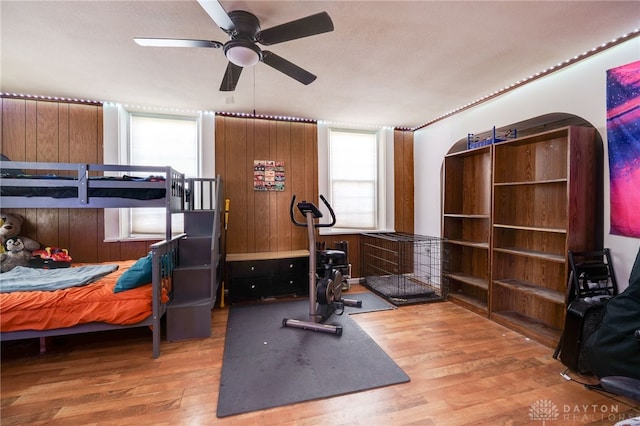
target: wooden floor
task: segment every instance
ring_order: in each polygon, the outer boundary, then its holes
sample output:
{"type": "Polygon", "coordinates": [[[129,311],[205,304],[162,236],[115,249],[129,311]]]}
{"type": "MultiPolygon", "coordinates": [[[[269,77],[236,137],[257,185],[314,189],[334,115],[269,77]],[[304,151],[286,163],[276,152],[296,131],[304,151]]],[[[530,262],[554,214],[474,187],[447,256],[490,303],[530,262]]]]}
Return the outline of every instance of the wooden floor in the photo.
{"type": "MultiPolygon", "coordinates": [[[[172,343],[163,341],[161,357],[155,361],[151,357],[150,330],[142,329],[55,338],[49,342],[47,353],[40,355],[38,341],[3,342],[1,368],[1,425],[213,425],[546,425],[610,425],[621,419],[640,415],[640,408],[630,400],[603,395],[560,377],[565,367],[552,357],[552,350],[449,302],[400,307],[396,310],[360,314],[352,316],[412,379],[408,383],[327,399],[303,403],[219,419],[215,416],[228,310],[215,308],[212,314],[212,338],[172,343]]],[[[595,382],[594,378],[572,375],[576,380],[595,382]]]]}

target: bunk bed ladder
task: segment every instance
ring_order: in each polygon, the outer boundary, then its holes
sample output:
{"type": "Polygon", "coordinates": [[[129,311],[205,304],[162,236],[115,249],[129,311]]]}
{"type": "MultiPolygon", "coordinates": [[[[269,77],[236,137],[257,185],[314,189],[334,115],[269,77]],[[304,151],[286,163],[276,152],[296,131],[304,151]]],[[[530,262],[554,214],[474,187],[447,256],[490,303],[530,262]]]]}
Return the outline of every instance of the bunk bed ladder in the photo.
{"type": "Polygon", "coordinates": [[[188,195],[184,213],[185,236],[179,241],[179,266],[174,270],[172,299],[167,306],[167,340],[172,341],[211,337],[211,311],[214,307],[221,278],[220,270],[221,256],[220,247],[222,202],[223,197],[222,180],[218,178],[187,178],[188,195]]]}

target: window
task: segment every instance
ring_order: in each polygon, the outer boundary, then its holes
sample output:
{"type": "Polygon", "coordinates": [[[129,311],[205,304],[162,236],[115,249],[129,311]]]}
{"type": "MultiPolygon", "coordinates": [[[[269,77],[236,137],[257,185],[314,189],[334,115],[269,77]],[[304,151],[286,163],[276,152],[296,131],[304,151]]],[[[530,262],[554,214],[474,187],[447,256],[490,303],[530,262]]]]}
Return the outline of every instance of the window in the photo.
{"type": "MultiPolygon", "coordinates": [[[[154,166],[170,166],[189,177],[213,176],[213,116],[209,114],[171,115],[153,114],[129,111],[120,105],[104,105],[105,138],[105,163],[154,166]],[[203,161],[203,154],[212,156],[210,161],[203,161]],[[211,142],[202,143],[206,140],[211,142]]],[[[164,237],[166,224],[165,208],[124,208],[122,209],[105,209],[105,240],[110,241],[132,239],[146,239],[164,237]]],[[[183,231],[182,215],[173,215],[172,228],[175,234],[183,231]]]]}
{"type": "Polygon", "coordinates": [[[336,227],[341,228],[350,228],[373,229],[377,227],[376,207],[377,203],[377,165],[378,161],[376,132],[356,132],[337,129],[329,129],[329,169],[331,174],[329,193],[331,197],[331,203],[337,218],[336,227]]]}
{"type": "Polygon", "coordinates": [[[393,206],[388,203],[393,201],[393,131],[387,128],[353,129],[318,123],[319,167],[319,185],[320,193],[326,196],[336,215],[336,225],[332,228],[320,228],[321,233],[352,233],[366,231],[375,231],[384,232],[393,230],[393,206]]]}
{"type": "MultiPolygon", "coordinates": [[[[198,150],[197,123],[195,118],[191,117],[161,116],[130,113],[130,134],[128,148],[128,159],[127,164],[134,165],[161,166],[170,166],[189,177],[198,177],[198,150]]],[[[139,237],[152,236],[163,233],[166,225],[166,211],[162,208],[134,208],[121,210],[122,223],[127,227],[123,232],[132,237],[139,237]]],[[[182,216],[176,215],[172,228],[177,233],[183,232],[182,216]]]]}

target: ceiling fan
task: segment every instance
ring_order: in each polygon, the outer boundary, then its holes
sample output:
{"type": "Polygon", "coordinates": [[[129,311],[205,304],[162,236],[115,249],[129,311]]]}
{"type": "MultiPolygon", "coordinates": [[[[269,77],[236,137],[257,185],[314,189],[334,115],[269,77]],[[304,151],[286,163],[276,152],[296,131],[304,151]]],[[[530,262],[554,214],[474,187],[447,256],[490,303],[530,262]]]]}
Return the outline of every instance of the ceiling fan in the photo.
{"type": "Polygon", "coordinates": [[[227,13],[220,3],[216,0],[197,0],[200,5],[210,17],[230,38],[225,44],[217,41],[188,39],[156,38],[133,38],[138,45],[149,47],[189,47],[222,48],[226,57],[229,61],[219,91],[234,91],[243,68],[250,67],[262,62],[283,73],[305,85],[312,83],[318,77],[272,52],[258,47],[257,43],[268,46],[283,42],[323,33],[333,31],[333,23],[327,12],[322,12],[282,24],[261,31],[259,19],[250,12],[238,10],[227,13]]]}

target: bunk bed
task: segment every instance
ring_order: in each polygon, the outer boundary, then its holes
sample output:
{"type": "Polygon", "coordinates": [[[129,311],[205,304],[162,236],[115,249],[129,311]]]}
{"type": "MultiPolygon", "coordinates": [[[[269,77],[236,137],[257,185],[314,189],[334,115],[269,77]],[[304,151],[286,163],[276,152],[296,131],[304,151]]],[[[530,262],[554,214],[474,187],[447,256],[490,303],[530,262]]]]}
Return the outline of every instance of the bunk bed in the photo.
{"type": "MultiPolygon", "coordinates": [[[[172,295],[173,270],[179,266],[179,241],[187,235],[172,235],[171,218],[173,214],[195,209],[212,210],[221,205],[222,191],[220,178],[195,178],[185,179],[184,175],[168,167],[125,166],[119,165],[0,161],[0,204],[3,209],[16,208],[103,208],[162,207],[166,209],[166,227],[165,240],[151,245],[147,261],[151,266],[151,281],[117,293],[113,291],[119,277],[132,267],[137,267],[144,259],[116,262],[117,270],[89,284],[50,291],[30,291],[0,292],[0,341],[40,338],[42,351],[45,337],[143,326],[152,328],[153,358],[160,357],[161,321],[172,295]],[[189,200],[192,194],[197,194],[198,200],[189,200]]],[[[216,211],[212,235],[212,266],[220,263],[220,212],[216,211]]],[[[213,266],[211,277],[213,285],[221,279],[213,266]]]]}
{"type": "Polygon", "coordinates": [[[0,194],[2,208],[118,208],[141,207],[161,207],[166,209],[166,238],[171,239],[171,215],[184,210],[186,193],[185,176],[169,167],[95,164],[0,161],[0,194]]]}

